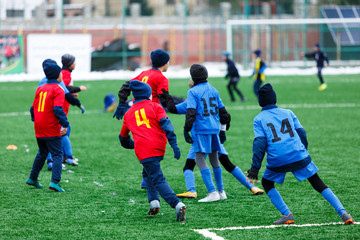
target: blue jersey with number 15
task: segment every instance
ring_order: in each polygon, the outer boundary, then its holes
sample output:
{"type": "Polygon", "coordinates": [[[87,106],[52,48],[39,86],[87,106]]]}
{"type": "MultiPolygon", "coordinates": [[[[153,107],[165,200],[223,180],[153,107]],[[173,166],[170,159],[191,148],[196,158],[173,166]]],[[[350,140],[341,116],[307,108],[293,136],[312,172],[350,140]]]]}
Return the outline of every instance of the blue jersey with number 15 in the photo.
{"type": "Polygon", "coordinates": [[[274,104],[274,107],[269,109],[263,110],[256,116],[253,122],[255,138],[261,137],[265,137],[267,141],[267,145],[266,150],[267,154],[267,167],[276,167],[281,166],[302,160],[309,156],[309,155],[296,130],[297,129],[302,127],[295,114],[290,110],[279,108],[274,104]]]}
{"type": "Polygon", "coordinates": [[[187,94],[187,109],[191,108],[196,109],[196,119],[194,123],[193,128],[197,134],[219,134],[219,109],[224,107],[222,101],[218,92],[212,85],[207,82],[196,85],[189,90],[187,94]]]}

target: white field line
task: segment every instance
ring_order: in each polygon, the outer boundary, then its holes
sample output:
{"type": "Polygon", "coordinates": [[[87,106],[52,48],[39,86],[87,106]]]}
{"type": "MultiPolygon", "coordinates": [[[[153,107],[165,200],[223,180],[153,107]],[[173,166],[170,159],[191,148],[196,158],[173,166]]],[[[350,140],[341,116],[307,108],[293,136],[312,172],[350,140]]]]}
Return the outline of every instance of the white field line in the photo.
{"type": "MultiPolygon", "coordinates": [[[[295,108],[351,108],[360,107],[360,103],[328,103],[324,104],[279,104],[279,107],[292,109],[295,108]]],[[[258,105],[250,105],[246,106],[233,106],[225,107],[229,110],[255,110],[260,109],[262,108],[258,105]]],[[[27,116],[31,114],[28,112],[10,112],[8,113],[0,113],[0,117],[25,116],[27,116]]],[[[99,110],[88,110],[84,113],[86,114],[97,114],[104,113],[103,111],[99,110]]],[[[72,114],[81,114],[81,110],[77,111],[74,110],[69,112],[72,114]]]]}
{"type": "MultiPolygon", "coordinates": [[[[295,224],[287,225],[277,225],[257,226],[237,227],[218,228],[198,229],[193,229],[193,231],[197,232],[205,237],[210,238],[213,240],[225,240],[225,239],[210,231],[214,231],[235,230],[241,230],[262,229],[267,229],[283,227],[301,227],[299,228],[306,227],[316,227],[323,226],[340,225],[344,225],[344,223],[342,222],[333,222],[331,223],[311,224],[307,224],[299,225],[295,224]]],[[[357,222],[353,223],[359,226],[360,222],[357,222]]]]}

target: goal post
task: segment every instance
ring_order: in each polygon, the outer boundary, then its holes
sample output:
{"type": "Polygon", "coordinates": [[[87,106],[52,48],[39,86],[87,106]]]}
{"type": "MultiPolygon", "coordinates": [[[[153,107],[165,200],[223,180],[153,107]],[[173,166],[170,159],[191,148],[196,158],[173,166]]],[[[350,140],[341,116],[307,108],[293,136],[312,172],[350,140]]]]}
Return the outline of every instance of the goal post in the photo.
{"type": "Polygon", "coordinates": [[[300,53],[310,51],[315,43],[320,43],[321,47],[329,56],[331,60],[336,60],[339,65],[349,60],[360,61],[360,18],[310,18],[306,19],[256,19],[228,20],[226,23],[226,50],[233,55],[234,60],[241,63],[247,68],[251,59],[251,52],[256,49],[261,49],[264,58],[268,65],[279,66],[305,66],[306,62],[300,58],[300,53]]]}

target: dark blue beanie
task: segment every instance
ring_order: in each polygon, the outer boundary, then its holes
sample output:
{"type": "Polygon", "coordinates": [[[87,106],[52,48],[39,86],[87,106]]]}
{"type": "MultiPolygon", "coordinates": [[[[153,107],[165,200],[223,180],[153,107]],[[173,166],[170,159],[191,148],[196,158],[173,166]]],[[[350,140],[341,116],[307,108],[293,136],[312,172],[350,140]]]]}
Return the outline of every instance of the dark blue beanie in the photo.
{"type": "Polygon", "coordinates": [[[315,43],[314,46],[318,48],[320,48],[320,44],[319,43],[315,43]]]}
{"type": "Polygon", "coordinates": [[[156,68],[160,67],[164,65],[168,62],[170,58],[169,54],[165,51],[161,49],[157,49],[151,52],[151,56],[152,66],[156,68]]]}
{"type": "Polygon", "coordinates": [[[61,69],[54,60],[48,59],[46,59],[42,64],[44,73],[45,73],[47,79],[57,79],[59,77],[61,70],[61,69]]]}
{"type": "Polygon", "coordinates": [[[231,54],[228,52],[224,52],[221,54],[227,58],[229,58],[231,54]]]}
{"type": "Polygon", "coordinates": [[[74,63],[75,59],[75,57],[73,55],[69,54],[64,54],[62,57],[62,61],[61,59],[63,67],[63,68],[67,69],[68,68],[74,63]]]}
{"type": "Polygon", "coordinates": [[[152,94],[152,90],[150,86],[147,83],[139,81],[140,80],[133,80],[131,81],[130,82],[130,89],[135,99],[136,100],[140,100],[149,99],[152,94]]]}
{"type": "Polygon", "coordinates": [[[276,95],[276,94],[271,85],[272,84],[267,83],[258,90],[258,94],[259,98],[258,97],[259,104],[262,108],[263,107],[270,104],[274,104],[277,102],[276,95]]]}
{"type": "Polygon", "coordinates": [[[193,64],[190,68],[190,73],[191,77],[195,84],[199,82],[202,82],[208,78],[208,73],[206,67],[200,64],[196,63],[197,64],[193,64]]]}
{"type": "Polygon", "coordinates": [[[258,57],[261,55],[261,51],[262,50],[258,49],[252,52],[258,57]]]}

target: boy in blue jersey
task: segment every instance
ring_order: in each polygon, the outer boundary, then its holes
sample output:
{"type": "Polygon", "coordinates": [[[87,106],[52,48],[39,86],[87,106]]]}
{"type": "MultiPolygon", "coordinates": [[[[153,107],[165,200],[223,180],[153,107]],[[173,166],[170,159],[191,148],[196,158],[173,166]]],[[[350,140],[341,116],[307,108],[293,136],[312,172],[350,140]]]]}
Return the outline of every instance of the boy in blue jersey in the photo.
{"type": "Polygon", "coordinates": [[[255,59],[255,63],[254,70],[252,74],[253,79],[254,77],[254,82],[253,89],[256,96],[258,99],[258,91],[261,86],[265,80],[265,76],[264,72],[267,67],[265,63],[261,57],[261,50],[257,49],[258,50],[253,51],[253,58],[255,59]]]}
{"type": "MultiPolygon", "coordinates": [[[[246,177],[240,168],[236,166],[231,162],[225,149],[223,144],[226,140],[226,125],[221,125],[220,128],[219,136],[221,144],[221,148],[219,152],[219,160],[222,166],[230,173],[242,184],[246,187],[255,195],[260,195],[264,193],[264,191],[252,184],[247,181],[246,177]]],[[[195,186],[195,177],[193,171],[196,164],[195,161],[195,156],[194,147],[192,146],[189,151],[185,165],[183,169],[183,172],[187,189],[185,193],[177,194],[178,197],[183,198],[197,198],[197,194],[195,186]]],[[[163,90],[163,95],[161,95],[165,97],[166,106],[169,112],[176,114],[187,114],[187,100],[181,103],[175,105],[173,98],[164,88],[163,90]]],[[[189,87],[192,88],[195,83],[190,79],[189,83],[189,87]]]]}
{"type": "Polygon", "coordinates": [[[308,144],[305,131],[294,113],[290,110],[278,108],[276,105],[276,95],[270,84],[265,84],[259,91],[259,104],[263,109],[255,118],[253,123],[254,127],[255,138],[253,144],[253,152],[252,165],[248,172],[248,178],[254,181],[258,179],[258,173],[266,151],[267,153],[267,165],[261,181],[265,191],[274,205],[280,212],[283,216],[273,224],[289,224],[294,223],[294,217],[273,184],[275,183],[282,184],[287,172],[292,172],[295,177],[300,181],[307,179],[315,190],[319,192],[335,209],[345,224],[350,224],[354,223],[354,219],[347,213],[339,200],[333,192],[325,184],[320,178],[317,173],[318,169],[312,160],[307,150],[308,144]]]}
{"type": "Polygon", "coordinates": [[[218,133],[219,131],[220,122],[223,124],[230,124],[230,114],[228,114],[224,106],[217,90],[207,82],[208,73],[206,68],[200,64],[193,64],[190,69],[190,73],[191,77],[194,82],[194,87],[189,90],[187,94],[187,111],[184,129],[184,135],[186,142],[193,144],[195,155],[195,160],[197,165],[200,170],[203,180],[208,191],[208,196],[198,201],[201,202],[211,202],[226,199],[226,195],[223,187],[222,178],[222,172],[218,158],[218,153],[221,149],[221,145],[218,133]],[[217,192],[212,179],[211,172],[206,162],[205,154],[208,154],[210,162],[212,166],[215,180],[217,185],[218,190],[217,192]],[[188,133],[192,130],[192,136],[188,133]]]}
{"type": "Polygon", "coordinates": [[[302,58],[303,57],[315,59],[318,72],[318,75],[317,73],[320,82],[320,86],[318,88],[319,92],[320,91],[326,90],[327,86],[323,79],[322,74],[322,70],[324,67],[324,62],[326,61],[328,67],[329,65],[329,60],[327,56],[324,52],[320,50],[320,45],[319,43],[315,43],[314,46],[314,52],[303,54],[305,53],[301,53],[302,58]]]}

